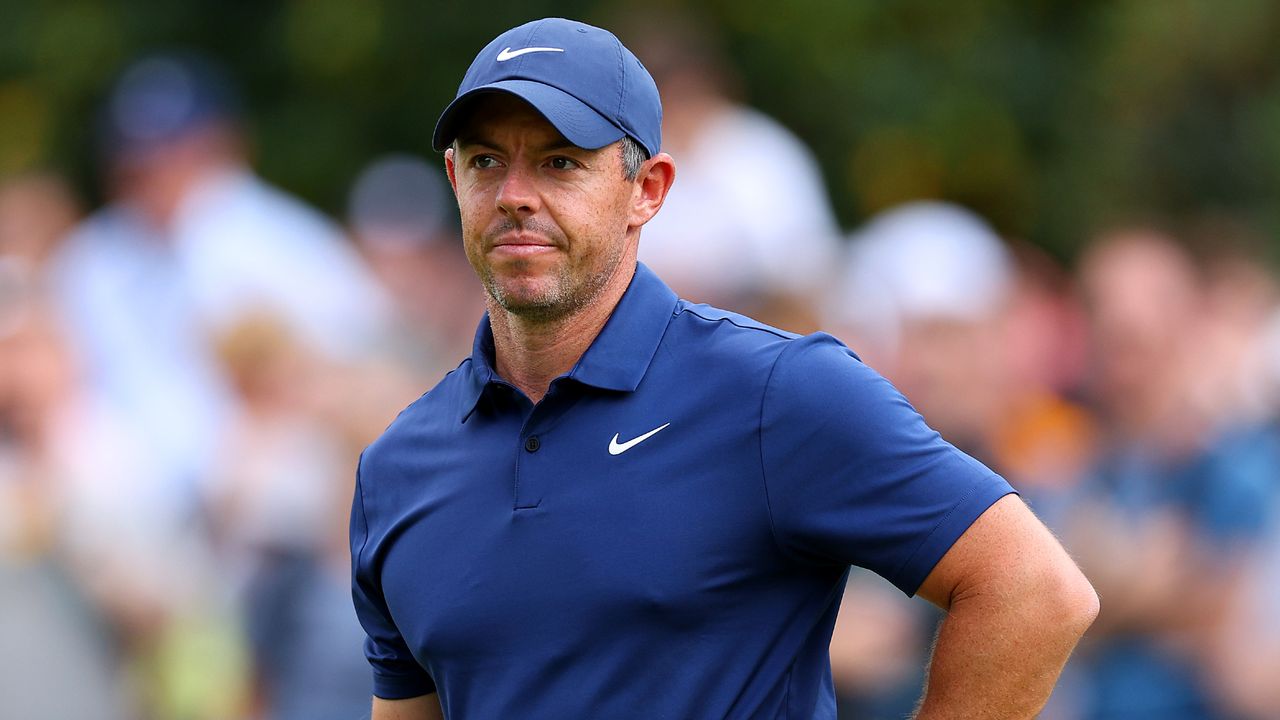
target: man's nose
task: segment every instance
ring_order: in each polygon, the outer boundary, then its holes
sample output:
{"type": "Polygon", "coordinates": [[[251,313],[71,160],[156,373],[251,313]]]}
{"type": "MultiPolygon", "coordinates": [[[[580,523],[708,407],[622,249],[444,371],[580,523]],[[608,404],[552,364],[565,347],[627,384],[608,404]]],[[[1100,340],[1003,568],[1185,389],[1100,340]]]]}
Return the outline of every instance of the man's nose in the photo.
{"type": "Polygon", "coordinates": [[[533,214],[538,211],[540,203],[535,180],[530,170],[514,164],[508,168],[498,193],[497,200],[499,208],[503,213],[512,218],[521,217],[533,214]]]}

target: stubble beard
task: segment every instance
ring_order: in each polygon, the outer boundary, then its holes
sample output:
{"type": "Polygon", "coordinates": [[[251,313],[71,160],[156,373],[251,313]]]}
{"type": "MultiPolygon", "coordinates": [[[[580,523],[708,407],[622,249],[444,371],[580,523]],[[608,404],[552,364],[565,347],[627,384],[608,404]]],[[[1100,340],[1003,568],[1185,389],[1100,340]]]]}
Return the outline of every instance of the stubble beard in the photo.
{"type": "MultiPolygon", "coordinates": [[[[530,322],[542,324],[559,320],[574,314],[588,306],[601,295],[622,259],[623,246],[620,242],[606,245],[604,263],[596,272],[594,267],[574,268],[574,259],[567,249],[567,241],[558,233],[542,232],[546,237],[557,237],[557,245],[565,255],[564,262],[555,267],[550,286],[534,294],[509,292],[497,278],[491,266],[481,261],[474,264],[481,281],[493,303],[510,314],[530,322]]],[[[530,261],[519,260],[512,267],[518,271],[525,270],[530,261]]],[[[498,234],[509,231],[510,227],[499,228],[498,234]]]]}

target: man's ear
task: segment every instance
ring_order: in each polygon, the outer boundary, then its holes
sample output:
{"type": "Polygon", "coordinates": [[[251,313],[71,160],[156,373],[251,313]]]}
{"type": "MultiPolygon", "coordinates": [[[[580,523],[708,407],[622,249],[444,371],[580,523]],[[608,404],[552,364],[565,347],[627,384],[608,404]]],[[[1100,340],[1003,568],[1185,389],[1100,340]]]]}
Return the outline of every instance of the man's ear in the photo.
{"type": "Polygon", "coordinates": [[[660,209],[675,179],[675,164],[673,158],[666,153],[659,153],[642,164],[634,183],[628,225],[634,227],[640,227],[649,221],[660,209]]]}
{"type": "Polygon", "coordinates": [[[457,188],[455,148],[450,147],[445,150],[444,156],[446,172],[448,179],[455,196],[457,195],[457,188]]]}

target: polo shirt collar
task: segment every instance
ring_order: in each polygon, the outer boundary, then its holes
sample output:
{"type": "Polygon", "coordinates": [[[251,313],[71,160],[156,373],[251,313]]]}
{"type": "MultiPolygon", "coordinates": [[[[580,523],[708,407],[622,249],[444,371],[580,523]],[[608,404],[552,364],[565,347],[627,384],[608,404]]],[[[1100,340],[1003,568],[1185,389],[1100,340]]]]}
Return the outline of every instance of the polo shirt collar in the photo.
{"type": "MultiPolygon", "coordinates": [[[[678,299],[675,293],[643,263],[637,263],[636,271],[627,289],[599,334],[566,376],[583,384],[603,389],[632,393],[644,377],[672,317],[678,299]]],[[[461,421],[465,422],[473,412],[488,387],[502,381],[493,368],[494,344],[490,320],[486,312],[479,325],[474,339],[468,378],[461,400],[461,421]]]]}

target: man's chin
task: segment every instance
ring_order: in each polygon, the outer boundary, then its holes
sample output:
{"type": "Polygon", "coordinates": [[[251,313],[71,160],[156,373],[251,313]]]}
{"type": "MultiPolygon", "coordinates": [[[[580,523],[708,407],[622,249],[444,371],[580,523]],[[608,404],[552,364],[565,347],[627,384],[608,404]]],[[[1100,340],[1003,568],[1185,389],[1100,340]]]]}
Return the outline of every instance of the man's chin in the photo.
{"type": "Polygon", "coordinates": [[[543,320],[554,319],[564,315],[571,311],[570,304],[558,287],[549,287],[547,282],[497,281],[490,288],[490,295],[499,306],[512,315],[532,320],[543,320]]]}

